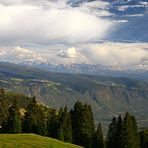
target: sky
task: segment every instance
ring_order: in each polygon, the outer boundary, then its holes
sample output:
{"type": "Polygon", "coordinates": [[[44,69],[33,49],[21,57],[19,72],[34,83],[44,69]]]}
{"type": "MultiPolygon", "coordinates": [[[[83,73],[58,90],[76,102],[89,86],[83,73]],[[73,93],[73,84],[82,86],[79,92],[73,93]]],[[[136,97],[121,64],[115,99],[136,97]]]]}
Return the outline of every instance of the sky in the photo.
{"type": "Polygon", "coordinates": [[[148,43],[146,42],[142,43],[138,42],[132,43],[127,42],[125,43],[117,42],[113,42],[109,40],[104,39],[111,34],[114,29],[121,25],[127,24],[128,20],[122,19],[114,19],[112,13],[108,9],[109,3],[105,2],[98,1],[87,3],[83,3],[76,7],[72,7],[67,0],[0,0],[0,61],[6,61],[18,63],[25,61],[31,61],[36,60],[48,62],[53,64],[68,63],[79,63],[102,64],[107,64],[111,63],[125,65],[135,64],[140,63],[144,59],[148,61],[148,43]]]}

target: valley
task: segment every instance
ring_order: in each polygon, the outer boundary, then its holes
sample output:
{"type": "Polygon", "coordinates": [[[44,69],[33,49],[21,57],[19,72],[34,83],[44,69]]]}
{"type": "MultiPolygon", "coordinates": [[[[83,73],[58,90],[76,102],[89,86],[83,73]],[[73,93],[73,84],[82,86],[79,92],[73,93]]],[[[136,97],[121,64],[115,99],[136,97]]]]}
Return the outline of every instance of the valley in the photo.
{"type": "Polygon", "coordinates": [[[147,118],[148,108],[147,110],[148,102],[148,83],[142,81],[126,78],[119,78],[109,77],[97,76],[78,74],[53,73],[46,71],[30,67],[25,66],[21,66],[14,64],[10,63],[6,63],[0,62],[0,87],[4,87],[7,91],[18,92],[30,96],[36,96],[37,100],[42,103],[50,107],[58,109],[62,106],[69,105],[67,106],[72,107],[77,100],[84,102],[90,103],[92,107],[94,114],[95,118],[95,122],[103,122],[107,124],[113,116],[115,116],[120,113],[124,113],[125,111],[129,111],[133,113],[136,117],[142,127],[147,125],[147,118]]]}

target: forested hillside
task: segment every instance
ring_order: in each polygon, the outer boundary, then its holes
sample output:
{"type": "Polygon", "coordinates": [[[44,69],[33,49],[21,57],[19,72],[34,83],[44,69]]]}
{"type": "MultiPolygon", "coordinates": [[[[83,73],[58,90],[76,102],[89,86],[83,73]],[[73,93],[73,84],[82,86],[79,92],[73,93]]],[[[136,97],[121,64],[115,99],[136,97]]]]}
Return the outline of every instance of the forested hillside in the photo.
{"type": "Polygon", "coordinates": [[[95,118],[95,121],[99,122],[100,121],[109,122],[113,115],[127,111],[127,110],[133,113],[137,118],[141,126],[145,126],[147,123],[147,118],[148,108],[147,110],[148,102],[148,85],[146,82],[138,81],[133,79],[121,78],[106,77],[86,75],[76,74],[67,74],[51,73],[41,70],[29,67],[24,66],[20,66],[13,64],[0,62],[0,86],[10,91],[25,94],[28,96],[36,96],[37,100],[50,107],[55,107],[53,108],[59,109],[61,106],[68,105],[68,107],[72,107],[77,100],[90,103],[92,107],[95,118]]]}
{"type": "MultiPolygon", "coordinates": [[[[10,145],[12,146],[12,143],[16,144],[15,140],[18,138],[17,144],[19,145],[21,141],[22,142],[20,138],[24,136],[8,135],[6,134],[29,133],[33,133],[48,137],[51,137],[60,140],[64,142],[71,143],[82,146],[86,148],[98,148],[96,147],[105,148],[127,148],[125,147],[134,148],[144,148],[148,145],[147,136],[147,130],[142,130],[139,134],[138,130],[137,123],[135,116],[134,116],[128,112],[122,117],[119,113],[118,117],[113,117],[109,125],[108,129],[107,136],[104,136],[102,129],[101,122],[96,126],[94,122],[94,119],[91,107],[89,104],[85,103],[85,104],[78,101],[75,103],[73,108],[69,109],[65,106],[57,110],[53,108],[49,108],[43,105],[36,101],[35,97],[28,98],[28,97],[23,96],[22,100],[20,94],[16,94],[11,97],[15,100],[9,100],[11,95],[7,96],[7,94],[4,89],[0,89],[0,132],[7,135],[0,135],[1,139],[0,140],[0,144],[3,145],[3,144],[7,145],[9,140],[11,141],[10,145]],[[24,105],[20,105],[25,97],[29,101],[24,105]]],[[[47,144],[47,139],[39,137],[32,137],[32,135],[28,135],[28,139],[40,138],[41,145],[44,144],[44,147],[48,147],[47,144]]],[[[52,142],[52,144],[59,146],[64,144],[49,139],[49,146],[52,142]]],[[[65,144],[65,148],[69,146],[65,144]]],[[[31,147],[33,146],[33,142],[31,147]]]]}

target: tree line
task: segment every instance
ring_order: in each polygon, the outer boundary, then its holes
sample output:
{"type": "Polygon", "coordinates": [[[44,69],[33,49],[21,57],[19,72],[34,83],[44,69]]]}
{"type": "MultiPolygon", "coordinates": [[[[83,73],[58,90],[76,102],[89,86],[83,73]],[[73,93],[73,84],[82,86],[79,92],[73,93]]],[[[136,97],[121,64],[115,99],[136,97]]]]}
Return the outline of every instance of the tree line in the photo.
{"type": "Polygon", "coordinates": [[[137,124],[134,116],[127,112],[123,118],[120,114],[118,117],[113,117],[113,118],[109,126],[107,135],[105,138],[102,131],[101,123],[98,124],[96,128],[94,121],[92,110],[90,105],[86,103],[82,103],[77,101],[74,106],[70,111],[66,106],[62,107],[58,110],[52,109],[40,104],[36,101],[35,97],[30,98],[30,100],[25,107],[20,106],[20,98],[16,96],[13,103],[9,104],[8,98],[4,89],[0,89],[0,133],[33,133],[58,139],[62,141],[76,144],[82,146],[86,148],[148,148],[148,134],[147,130],[144,130],[139,133],[138,132],[137,124]]]}

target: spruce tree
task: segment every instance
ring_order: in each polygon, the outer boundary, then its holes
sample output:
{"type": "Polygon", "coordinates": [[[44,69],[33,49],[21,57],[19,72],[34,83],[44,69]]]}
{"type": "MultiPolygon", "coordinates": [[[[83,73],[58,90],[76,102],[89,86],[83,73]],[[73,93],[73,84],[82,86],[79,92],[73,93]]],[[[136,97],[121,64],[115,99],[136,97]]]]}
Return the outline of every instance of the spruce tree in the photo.
{"type": "Polygon", "coordinates": [[[34,96],[31,101],[27,106],[26,111],[26,113],[23,120],[23,132],[30,133],[34,133],[42,135],[47,135],[47,115],[44,109],[45,107],[43,105],[39,105],[36,100],[34,96]]]}
{"type": "Polygon", "coordinates": [[[47,135],[47,112],[45,111],[46,107],[42,105],[38,105],[37,108],[37,113],[38,111],[37,118],[37,124],[38,128],[37,129],[37,133],[40,135],[47,135]]]}
{"type": "Polygon", "coordinates": [[[123,132],[123,142],[122,147],[125,148],[139,148],[140,146],[139,141],[139,137],[137,133],[138,133],[137,128],[136,121],[134,117],[132,116],[131,115],[131,114],[127,112],[125,115],[124,119],[123,132]]]}
{"type": "Polygon", "coordinates": [[[140,134],[140,142],[141,148],[148,148],[148,129],[142,129],[144,130],[140,131],[139,136],[140,134]]]}
{"type": "Polygon", "coordinates": [[[71,143],[72,141],[72,131],[71,118],[67,108],[66,106],[64,109],[62,107],[59,111],[58,118],[58,138],[59,140],[71,143]]]}
{"type": "Polygon", "coordinates": [[[140,146],[140,139],[138,131],[137,123],[135,118],[136,117],[132,115],[131,118],[133,126],[133,137],[134,141],[133,139],[134,143],[133,147],[135,148],[139,148],[140,146]]]}
{"type": "Polygon", "coordinates": [[[101,124],[100,122],[97,128],[97,131],[95,132],[94,139],[94,146],[92,147],[97,148],[104,148],[104,141],[102,129],[101,124]]]}
{"type": "Polygon", "coordinates": [[[8,103],[6,94],[4,89],[0,89],[0,123],[1,129],[0,127],[0,132],[5,132],[6,128],[5,130],[6,123],[8,119],[9,113],[9,104],[8,103]]]}
{"type": "Polygon", "coordinates": [[[109,126],[108,132],[107,135],[107,142],[106,147],[109,148],[117,148],[116,134],[117,132],[117,120],[114,116],[111,123],[109,126]]]}
{"type": "Polygon", "coordinates": [[[90,105],[85,104],[83,105],[82,103],[78,102],[76,102],[74,106],[74,109],[72,110],[71,111],[72,125],[73,131],[73,135],[74,143],[85,147],[88,148],[92,148],[93,144],[94,130],[95,129],[93,116],[92,111],[90,105]]]}
{"type": "Polygon", "coordinates": [[[37,120],[38,116],[38,107],[37,102],[35,98],[36,97],[33,97],[30,102],[27,106],[26,111],[26,113],[24,117],[23,124],[23,132],[28,133],[36,133],[37,135],[38,131],[37,129],[38,129],[37,121],[38,119],[37,120]]]}
{"type": "Polygon", "coordinates": [[[20,112],[19,107],[18,101],[19,100],[15,99],[13,104],[9,109],[9,117],[7,123],[7,129],[9,133],[21,133],[22,129],[22,124],[20,112]]]}
{"type": "Polygon", "coordinates": [[[58,139],[58,112],[55,110],[53,109],[49,111],[49,115],[47,123],[47,129],[48,131],[47,132],[49,137],[55,138],[58,139]]]}
{"type": "Polygon", "coordinates": [[[117,125],[116,138],[116,147],[118,148],[122,148],[123,138],[123,121],[121,115],[119,115],[118,118],[117,125]]]}
{"type": "Polygon", "coordinates": [[[81,119],[82,117],[83,104],[81,102],[77,101],[74,106],[74,107],[75,108],[70,111],[72,123],[73,135],[73,142],[76,144],[81,145],[81,140],[82,136],[81,138],[80,128],[82,123],[81,119]]]}

